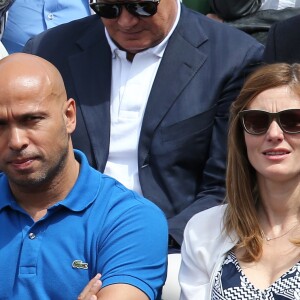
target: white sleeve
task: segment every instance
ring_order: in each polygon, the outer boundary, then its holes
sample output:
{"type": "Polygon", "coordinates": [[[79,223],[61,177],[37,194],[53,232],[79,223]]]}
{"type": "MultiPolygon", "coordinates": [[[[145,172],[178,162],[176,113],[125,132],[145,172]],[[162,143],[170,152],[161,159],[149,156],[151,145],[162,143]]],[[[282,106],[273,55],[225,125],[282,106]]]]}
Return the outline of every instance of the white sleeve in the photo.
{"type": "Polygon", "coordinates": [[[184,239],[181,250],[182,260],[179,275],[179,281],[181,288],[181,293],[180,300],[205,300],[209,299],[210,283],[210,277],[206,269],[205,264],[205,257],[202,256],[205,255],[205,249],[202,247],[203,252],[198,246],[199,241],[196,236],[190,223],[188,223],[184,233],[184,239]]]}
{"type": "Polygon", "coordinates": [[[184,232],[184,239],[181,250],[182,260],[179,275],[179,282],[181,286],[181,295],[180,300],[208,300],[210,296],[215,271],[223,260],[225,253],[235,245],[223,231],[223,217],[226,205],[220,205],[201,212],[192,217],[189,222],[188,222],[184,232]]]}

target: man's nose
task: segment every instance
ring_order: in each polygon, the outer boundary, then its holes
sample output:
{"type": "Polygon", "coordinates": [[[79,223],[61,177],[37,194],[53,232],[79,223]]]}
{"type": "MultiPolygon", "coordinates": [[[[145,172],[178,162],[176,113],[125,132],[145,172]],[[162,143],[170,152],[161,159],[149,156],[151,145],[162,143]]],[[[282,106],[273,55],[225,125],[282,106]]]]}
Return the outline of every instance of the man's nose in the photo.
{"type": "Polygon", "coordinates": [[[8,141],[8,145],[12,150],[16,150],[16,151],[24,149],[28,146],[29,142],[26,132],[26,130],[16,127],[14,127],[9,130],[8,141]]]}
{"type": "Polygon", "coordinates": [[[124,5],[122,8],[122,10],[120,16],[118,18],[118,24],[124,28],[133,26],[135,24],[139,21],[139,18],[136,16],[135,16],[128,11],[124,5]]]}

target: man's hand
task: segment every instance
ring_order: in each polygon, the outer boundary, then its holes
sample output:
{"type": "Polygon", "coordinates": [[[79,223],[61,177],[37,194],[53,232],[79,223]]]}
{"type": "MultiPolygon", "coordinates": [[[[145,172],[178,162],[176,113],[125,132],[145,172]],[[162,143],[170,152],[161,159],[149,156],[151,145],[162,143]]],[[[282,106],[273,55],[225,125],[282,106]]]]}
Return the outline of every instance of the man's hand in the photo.
{"type": "Polygon", "coordinates": [[[97,294],[100,290],[102,285],[101,279],[100,281],[101,275],[99,274],[98,273],[95,277],[90,280],[90,281],[82,291],[78,297],[77,300],[97,300],[97,294]]]}

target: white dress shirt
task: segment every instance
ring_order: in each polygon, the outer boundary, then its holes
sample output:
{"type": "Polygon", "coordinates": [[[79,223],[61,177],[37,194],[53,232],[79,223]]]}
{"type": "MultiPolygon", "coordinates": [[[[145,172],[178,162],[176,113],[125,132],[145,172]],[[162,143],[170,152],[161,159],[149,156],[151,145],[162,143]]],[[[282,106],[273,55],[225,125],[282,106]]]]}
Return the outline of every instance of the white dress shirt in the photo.
{"type": "Polygon", "coordinates": [[[111,97],[111,125],[109,154],[108,159],[104,173],[115,178],[128,188],[142,194],[141,188],[138,175],[138,143],[144,114],[151,88],[169,38],[178,23],[180,12],[180,4],[178,0],[178,10],[176,19],[171,30],[164,40],[156,46],[148,49],[135,55],[132,63],[126,59],[126,52],[118,48],[106,32],[106,36],[112,52],[112,74],[111,97]]]}

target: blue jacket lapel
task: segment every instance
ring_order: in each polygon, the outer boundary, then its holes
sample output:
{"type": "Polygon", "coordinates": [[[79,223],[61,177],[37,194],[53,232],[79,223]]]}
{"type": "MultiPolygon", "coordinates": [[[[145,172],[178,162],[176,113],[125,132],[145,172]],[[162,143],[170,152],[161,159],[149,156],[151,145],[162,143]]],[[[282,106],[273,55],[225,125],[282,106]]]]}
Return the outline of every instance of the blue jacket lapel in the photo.
{"type": "Polygon", "coordinates": [[[181,16],[179,22],[169,41],[152,87],[146,108],[142,126],[139,144],[139,167],[143,166],[148,155],[152,139],[153,133],[178,97],[183,89],[187,86],[190,81],[206,60],[207,54],[201,50],[200,46],[207,41],[207,37],[200,27],[200,24],[195,23],[191,12],[182,5],[181,16]],[[192,16],[184,16],[189,13],[192,16]],[[197,31],[197,35],[193,34],[197,31]],[[172,77],[172,82],[169,81],[172,77]]]}
{"type": "Polygon", "coordinates": [[[90,138],[98,169],[104,170],[107,159],[109,149],[110,133],[110,97],[111,75],[111,52],[105,36],[102,23],[97,18],[88,30],[88,34],[85,35],[83,39],[79,39],[77,43],[81,51],[69,57],[69,64],[74,81],[74,86],[79,99],[75,99],[79,104],[87,130],[90,134],[90,138]],[[98,57],[105,57],[108,59],[94,59],[98,57]]]}

